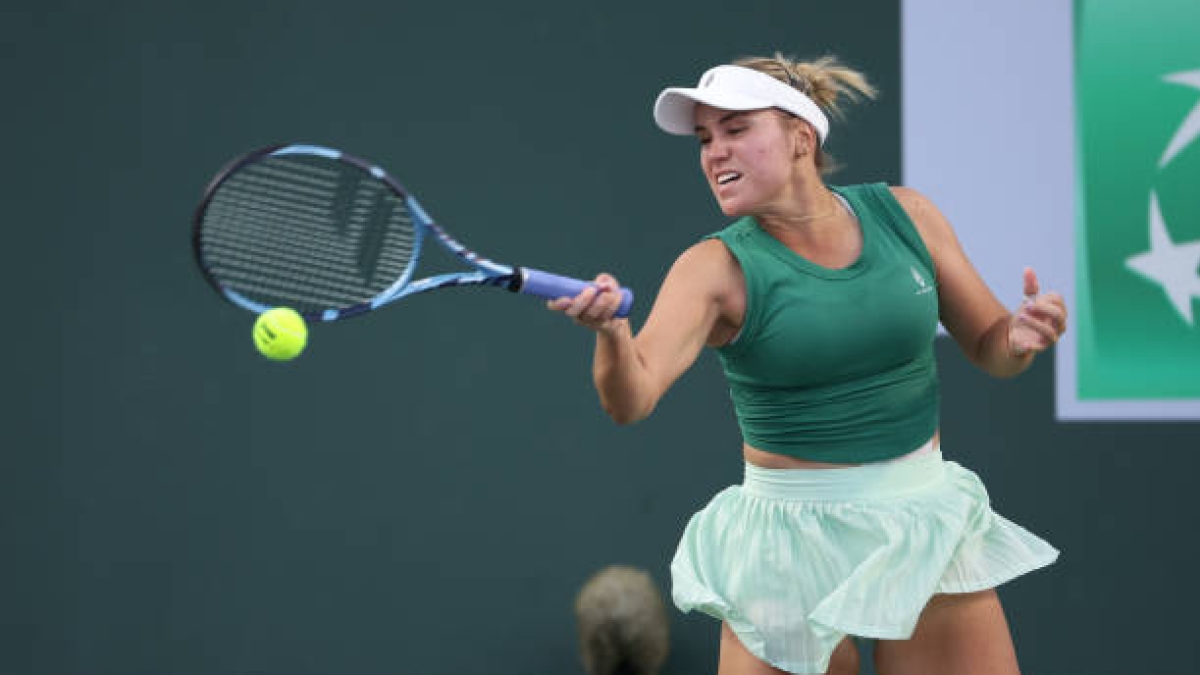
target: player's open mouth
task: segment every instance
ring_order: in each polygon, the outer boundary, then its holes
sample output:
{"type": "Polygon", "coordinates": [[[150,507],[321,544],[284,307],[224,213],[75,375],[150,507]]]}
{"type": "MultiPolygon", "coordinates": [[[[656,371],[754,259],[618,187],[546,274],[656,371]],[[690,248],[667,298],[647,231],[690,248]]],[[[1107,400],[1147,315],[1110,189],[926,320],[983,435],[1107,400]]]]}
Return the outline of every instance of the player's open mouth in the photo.
{"type": "Polygon", "coordinates": [[[741,174],[737,172],[724,172],[716,175],[716,182],[720,185],[726,185],[741,178],[741,174]]]}

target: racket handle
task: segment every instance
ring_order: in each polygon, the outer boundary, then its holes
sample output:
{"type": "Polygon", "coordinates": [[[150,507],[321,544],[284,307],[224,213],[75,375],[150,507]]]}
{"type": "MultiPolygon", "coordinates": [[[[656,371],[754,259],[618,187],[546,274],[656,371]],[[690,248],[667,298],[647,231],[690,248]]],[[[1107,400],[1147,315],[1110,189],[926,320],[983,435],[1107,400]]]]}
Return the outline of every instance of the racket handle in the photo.
{"type": "MultiPolygon", "coordinates": [[[[520,268],[520,287],[516,289],[518,293],[528,294],[551,300],[563,297],[574,297],[586,288],[593,287],[593,283],[573,278],[561,276],[530,268],[520,268]]],[[[615,315],[621,318],[627,317],[633,302],[633,292],[627,288],[620,287],[621,301],[615,315]]]]}

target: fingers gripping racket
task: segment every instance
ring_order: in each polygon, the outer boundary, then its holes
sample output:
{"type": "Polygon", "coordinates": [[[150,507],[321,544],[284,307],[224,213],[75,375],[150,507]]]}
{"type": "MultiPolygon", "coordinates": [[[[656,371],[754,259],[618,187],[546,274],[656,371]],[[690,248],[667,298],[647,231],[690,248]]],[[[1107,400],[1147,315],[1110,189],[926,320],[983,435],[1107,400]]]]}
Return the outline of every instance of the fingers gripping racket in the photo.
{"type": "MultiPolygon", "coordinates": [[[[431,219],[410,193],[380,167],[339,151],[312,145],[285,145],[260,149],[232,162],[215,177],[207,189],[194,217],[193,243],[196,260],[209,282],[230,302],[258,314],[279,305],[293,308],[309,321],[332,321],[358,315],[419,292],[451,286],[490,286],[549,299],[574,296],[592,283],[528,268],[497,264],[464,247],[431,219]],[[473,270],[413,279],[423,245],[431,237],[473,270]]],[[[622,287],[618,316],[627,316],[633,301],[632,292],[622,287]]]]}

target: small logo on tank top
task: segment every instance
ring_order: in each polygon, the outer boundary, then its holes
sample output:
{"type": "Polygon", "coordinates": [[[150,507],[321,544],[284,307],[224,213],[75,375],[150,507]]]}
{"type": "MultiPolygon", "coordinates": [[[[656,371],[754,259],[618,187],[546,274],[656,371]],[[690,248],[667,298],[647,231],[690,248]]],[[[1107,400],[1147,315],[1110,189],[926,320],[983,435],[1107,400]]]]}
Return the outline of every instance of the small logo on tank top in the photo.
{"type": "Polygon", "coordinates": [[[919,271],[914,266],[910,266],[910,270],[913,278],[916,283],[917,287],[914,294],[919,295],[928,293],[934,290],[933,286],[930,285],[919,271]]]}

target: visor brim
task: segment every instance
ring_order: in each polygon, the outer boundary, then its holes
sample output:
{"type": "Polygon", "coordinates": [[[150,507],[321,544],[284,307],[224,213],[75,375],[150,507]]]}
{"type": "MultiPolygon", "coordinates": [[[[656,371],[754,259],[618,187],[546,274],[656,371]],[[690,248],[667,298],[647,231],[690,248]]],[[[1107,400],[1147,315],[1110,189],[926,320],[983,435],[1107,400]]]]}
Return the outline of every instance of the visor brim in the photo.
{"type": "Polygon", "coordinates": [[[736,111],[759,110],[773,107],[773,105],[753,97],[712,88],[702,89],[674,87],[663,90],[657,99],[654,108],[654,117],[658,126],[667,133],[678,135],[691,135],[695,133],[695,106],[699,103],[723,110],[736,111]]]}

